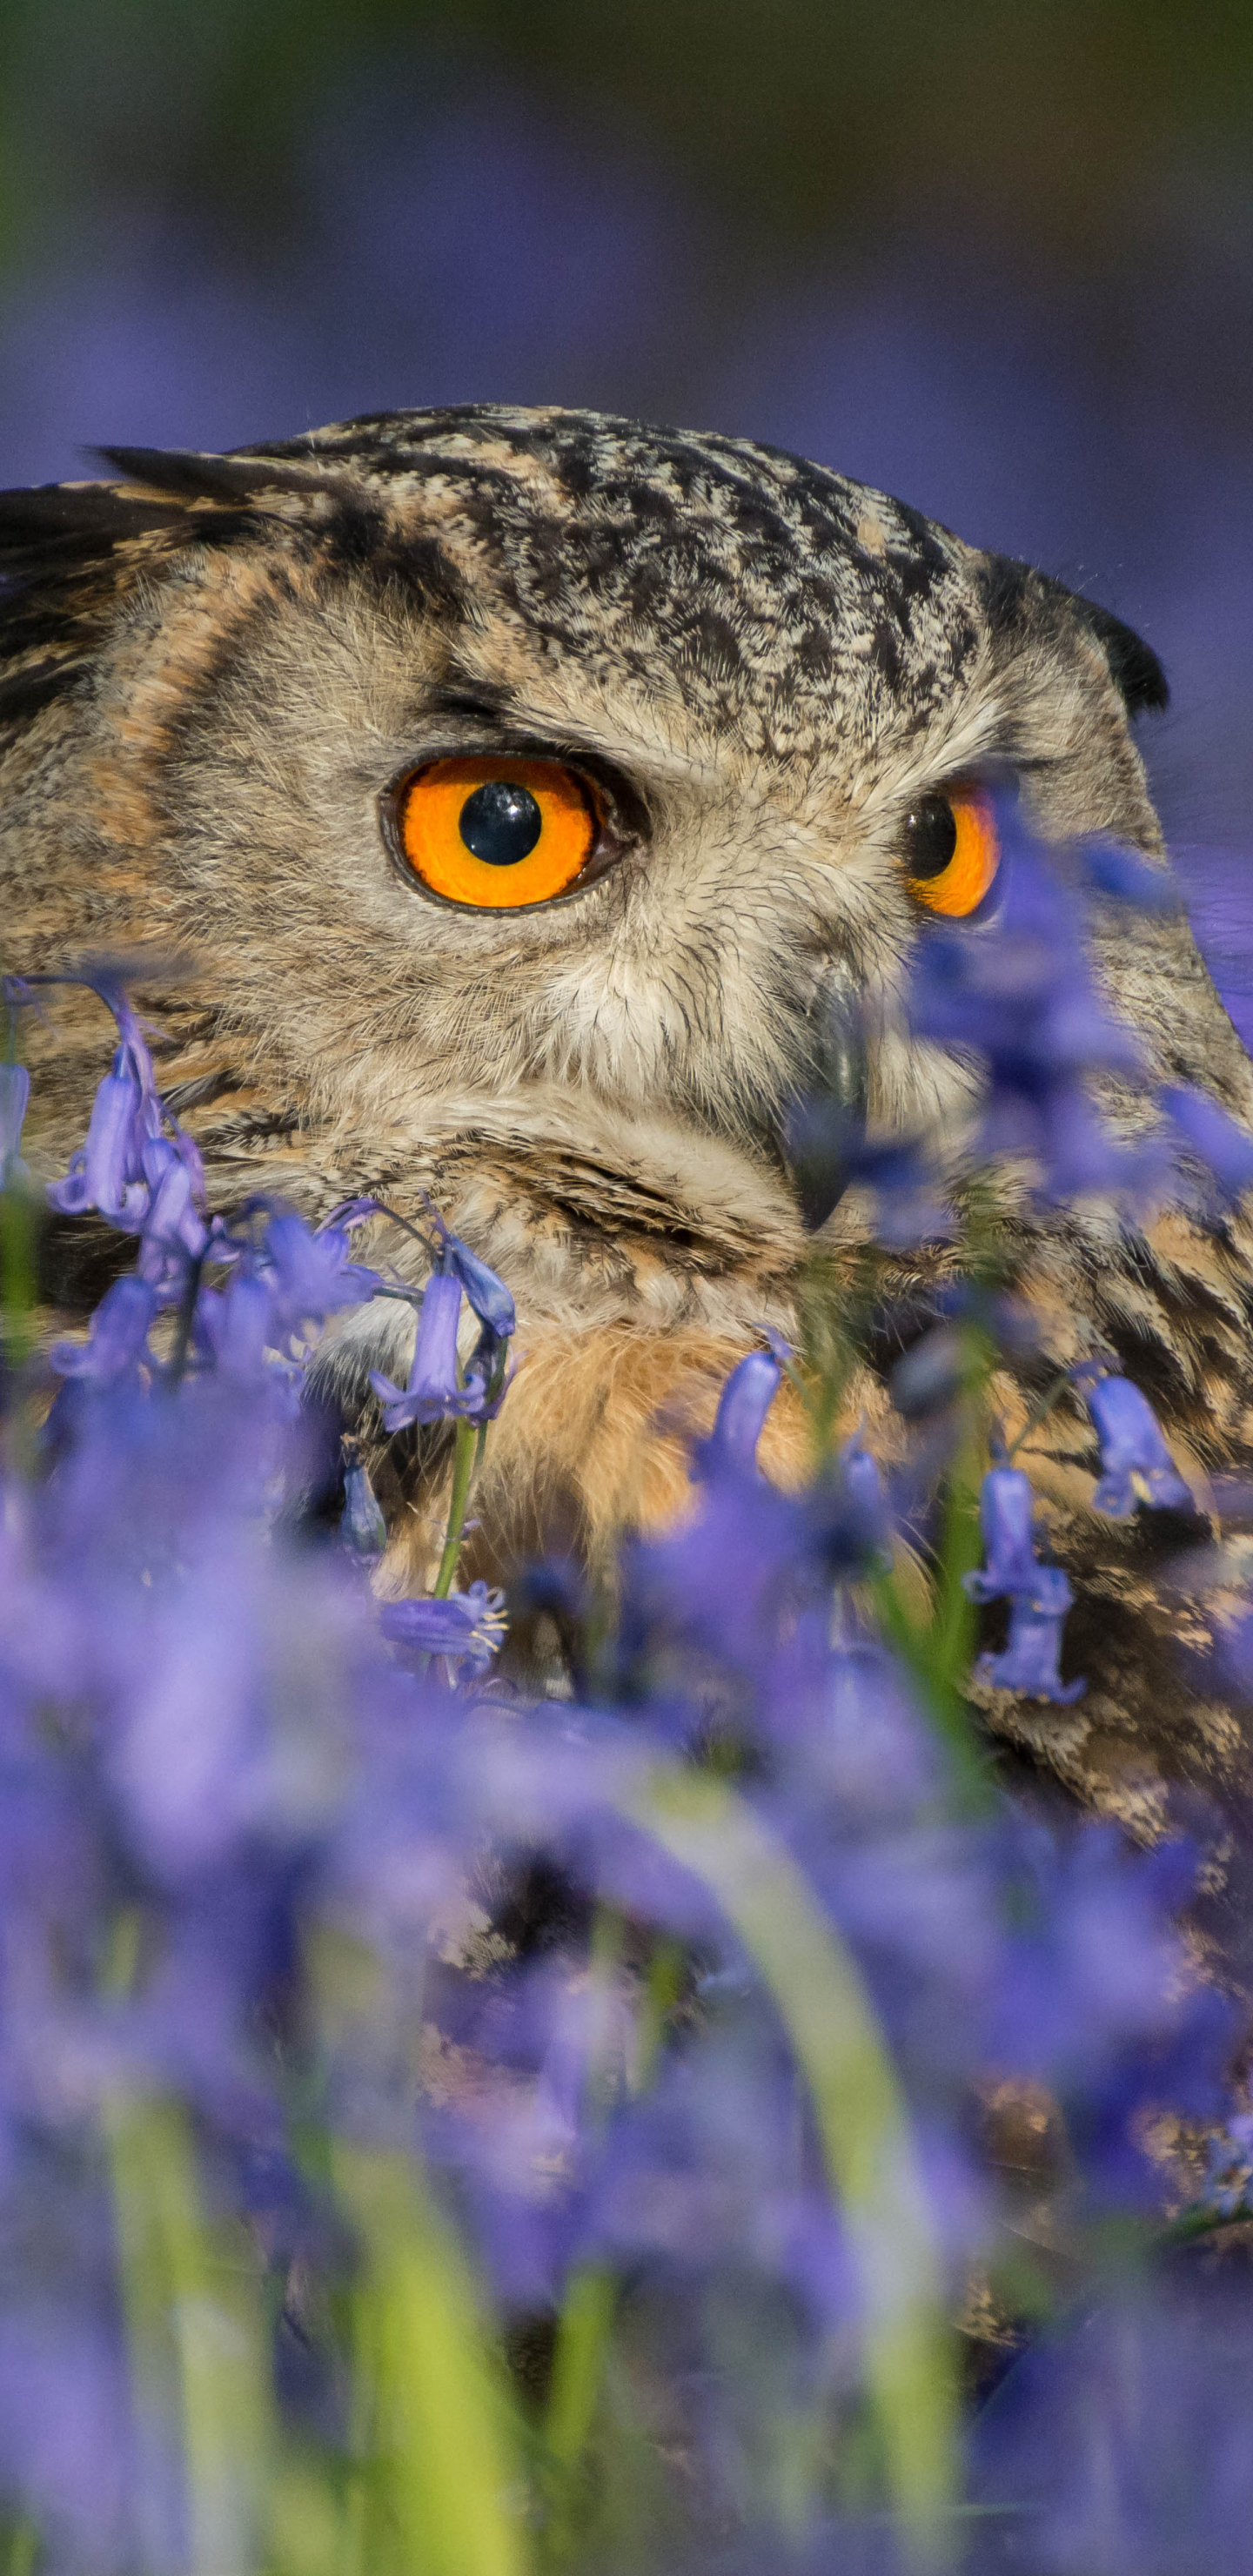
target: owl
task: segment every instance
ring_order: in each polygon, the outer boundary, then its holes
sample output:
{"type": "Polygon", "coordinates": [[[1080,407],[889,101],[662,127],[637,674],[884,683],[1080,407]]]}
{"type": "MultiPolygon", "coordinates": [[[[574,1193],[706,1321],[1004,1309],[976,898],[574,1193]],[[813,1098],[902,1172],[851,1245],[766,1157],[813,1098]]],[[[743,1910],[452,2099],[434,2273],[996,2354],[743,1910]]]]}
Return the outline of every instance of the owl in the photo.
{"type": "MultiPolygon", "coordinates": [[[[111,478],[0,496],[0,863],[7,967],[42,972],[103,952],[127,958],[164,1093],[201,1148],[214,1205],[273,1191],[316,1220],[348,1193],[372,1193],[405,1222],[376,1222],[368,1255],[418,1283],[428,1203],[508,1280],[517,1298],[519,1370],[491,1440],[469,1572],[501,1579],[544,1545],[604,1564],[622,1530],[656,1528],[685,1507],[690,1440],[763,1323],[791,1335],[815,1243],[836,1286],[858,1275],[868,1216],[857,1193],[815,1210],[789,1159],[790,1112],[815,1081],[856,1093],[880,1133],[959,1115],[970,1073],[912,1039],[899,1003],[922,926],[976,913],[998,863],[969,782],[1009,773],[1045,841],[1108,833],[1158,863],[1163,845],[1132,730],[1167,694],[1155,655],[1115,617],[1022,563],[979,550],[884,494],[768,446],[567,410],[469,406],[377,415],[231,454],[105,450],[111,478]]],[[[984,1690],[985,1719],[1009,1766],[1030,1765],[1146,1839],[1203,1810],[1210,1935],[1233,1953],[1253,1915],[1250,1751],[1241,1714],[1190,1677],[1177,1646],[1205,1647],[1225,1604],[1173,1571],[1206,1524],[1156,1512],[1116,1525],[1090,1508],[1098,1458],[1080,1405],[1060,1402],[1026,1443],[1048,1548],[1076,1585],[1068,1651],[1087,1693],[1067,1709],[984,1690]]],[[[1042,1383],[1095,1348],[1110,1354],[1155,1402],[1202,1516],[1216,1476],[1248,1463],[1251,1248],[1247,1221],[1172,1205],[1143,1222],[1103,1202],[1013,1216],[1017,1267],[1042,1321],[1043,1349],[994,1390],[1011,1434],[1042,1383]]],[[[1093,971],[1159,1078],[1196,1085],[1253,1128],[1253,1073],[1180,914],[1096,908],[1093,971]]],[[[35,1033],[34,1165],[51,1178],[80,1138],[111,1033],[92,995],[60,987],[35,1033]]],[[[392,1536],[383,1581],[407,1590],[429,1578],[450,1468],[441,1433],[376,1444],[392,1536]]],[[[369,1372],[404,1378],[412,1314],[381,1300],[351,1315],[321,1353],[322,1385],[370,1438],[369,1372]]],[[[59,1320],[86,1313],[126,1246],[93,1220],[58,1217],[46,1229],[45,1293],[59,1320]]],[[[848,1410],[888,1452],[900,1427],[884,1386],[901,1334],[860,1363],[848,1410]]],[[[770,1418],[761,1463],[784,1482],[804,1469],[807,1429],[787,1387],[770,1418]]],[[[895,1312],[927,1321],[953,1249],[900,1257],[895,1312]]]]}

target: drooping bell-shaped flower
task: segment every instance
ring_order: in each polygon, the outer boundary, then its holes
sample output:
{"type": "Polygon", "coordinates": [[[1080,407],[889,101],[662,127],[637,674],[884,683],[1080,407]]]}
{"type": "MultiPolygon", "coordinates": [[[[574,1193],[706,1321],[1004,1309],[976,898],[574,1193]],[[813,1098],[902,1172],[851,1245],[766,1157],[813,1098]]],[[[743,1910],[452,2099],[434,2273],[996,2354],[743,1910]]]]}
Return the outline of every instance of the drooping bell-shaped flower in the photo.
{"type": "Polygon", "coordinates": [[[1204,1164],[1223,1198],[1236,1198],[1253,1185],[1253,1137],[1210,1097],[1187,1086],[1165,1088],[1159,1098],[1179,1139],[1204,1164]]]}
{"type": "Polygon", "coordinates": [[[468,1302],[479,1321],[503,1341],[511,1337],[516,1329],[516,1310],[512,1294],[495,1272],[458,1237],[441,1228],[444,1255],[449,1267],[460,1281],[468,1302]]]}
{"type": "Polygon", "coordinates": [[[457,1338],[463,1292],[459,1278],[438,1271],[428,1282],[423,1294],[408,1384],[402,1391],[379,1372],[371,1371],[370,1382],[383,1407],[384,1426],[389,1433],[414,1424],[427,1424],[457,1416],[465,1411],[465,1400],[458,1373],[457,1338]]]}
{"type": "Polygon", "coordinates": [[[262,1278],[247,1269],[238,1270],[224,1290],[202,1288],[196,1303],[194,1331],[202,1353],[222,1375],[241,1385],[259,1385],[267,1374],[266,1352],[271,1336],[270,1294],[262,1278]]]}
{"type": "Polygon", "coordinates": [[[1003,1460],[995,1461],[983,1478],[980,1495],[980,1522],[985,1552],[985,1567],[962,1578],[968,1597],[979,1604],[1033,1590],[1041,1570],[1035,1555],[1033,1539],[1034,1494],[1027,1475],[1003,1460]]]}
{"type": "Polygon", "coordinates": [[[384,1603],[379,1615],[383,1636],[411,1651],[434,1655],[450,1661],[468,1661],[474,1670],[484,1670],[500,1647],[506,1627],[502,1595],[478,1580],[463,1593],[454,1593],[445,1598],[416,1599],[384,1603]]]}
{"type": "Polygon", "coordinates": [[[781,1382],[791,1347],[772,1329],[762,1328],[768,1346],[751,1351],[736,1365],[722,1387],[712,1433],[695,1447],[694,1471],[703,1481],[712,1481],[724,1474],[747,1474],[755,1470],[757,1449],[765,1421],[781,1382]]]}
{"type": "Polygon", "coordinates": [[[865,1445],[861,1429],[842,1447],[837,1462],[839,1487],[852,1512],[853,1520],[868,1560],[890,1563],[891,1530],[887,1499],[878,1461],[865,1445]]]}
{"type": "Polygon", "coordinates": [[[1093,1497],[1094,1508],[1114,1518],[1129,1518],[1141,1502],[1157,1508],[1190,1512],[1195,1508],[1189,1489],[1173,1463],[1155,1414],[1140,1389],[1122,1376],[1106,1376],[1084,1385],[1083,1392],[1100,1443],[1102,1472],[1093,1497]]]}
{"type": "Polygon", "coordinates": [[[209,1228],[194,1201],[192,1172],[187,1160],[170,1140],[162,1137],[147,1140],[141,1157],[150,1195],[141,1230],[140,1273],[156,1286],[177,1289],[185,1275],[188,1262],[199,1262],[209,1242],[209,1228]]]}
{"type": "Polygon", "coordinates": [[[1081,1678],[1064,1685],[1059,1676],[1059,1657],[1065,1616],[1073,1600],[1072,1589],[1061,1567],[1037,1564],[1033,1587],[1013,1593],[1008,1642],[1002,1653],[981,1655],[975,1666],[976,1677],[993,1687],[1067,1706],[1080,1698],[1086,1685],[1081,1678]]]}
{"type": "Polygon", "coordinates": [[[315,1232],[296,1213],[281,1209],[270,1215],[260,1253],[260,1269],[270,1296],[272,1337],[276,1347],[334,1312],[369,1301],[382,1285],[378,1272],[350,1260],[347,1228],[332,1225],[315,1232]]]}
{"type": "Polygon", "coordinates": [[[386,1547],[386,1524],[366,1468],[357,1460],[347,1466],[344,1478],[344,1505],[339,1524],[340,1536],[348,1548],[357,1556],[370,1559],[379,1556],[386,1547]]]}
{"type": "Polygon", "coordinates": [[[53,1345],[49,1355],[53,1366],[62,1377],[83,1379],[99,1384],[112,1383],[135,1366],[145,1354],[146,1340],[157,1311],[157,1293],[151,1283],[134,1275],[114,1281],[94,1312],[86,1345],[61,1340],[53,1345]]]}
{"type": "Polygon", "coordinates": [[[512,1294],[491,1267],[458,1236],[451,1234],[437,1212],[433,1211],[444,1266],[458,1279],[481,1329],[464,1371],[462,1415],[478,1427],[495,1418],[510,1381],[507,1346],[516,1329],[516,1311],[512,1294]]]}
{"type": "Polygon", "coordinates": [[[494,1271],[445,1225],[437,1210],[430,1210],[437,1237],[437,1265],[424,1293],[408,1388],[400,1390],[378,1372],[371,1372],[371,1383],[384,1408],[384,1426],[391,1432],[411,1424],[458,1417],[480,1427],[496,1416],[508,1383],[508,1342],[517,1326],[513,1297],[494,1271]],[[457,1339],[463,1293],[481,1328],[463,1372],[458,1367],[457,1339]]]}
{"type": "Polygon", "coordinates": [[[156,1131],[148,1120],[145,1089],[132,1064],[127,1047],[117,1049],[110,1072],[97,1087],[84,1146],[73,1155],[65,1180],[48,1186],[48,1202],[61,1213],[78,1214],[94,1208],[124,1231],[137,1231],[149,1209],[150,1191],[144,1169],[143,1148],[156,1131]]]}
{"type": "Polygon", "coordinates": [[[6,1186],[11,1173],[17,1166],[20,1138],[29,1098],[29,1073],[24,1065],[3,1062],[0,1066],[0,1186],[6,1186]]]}

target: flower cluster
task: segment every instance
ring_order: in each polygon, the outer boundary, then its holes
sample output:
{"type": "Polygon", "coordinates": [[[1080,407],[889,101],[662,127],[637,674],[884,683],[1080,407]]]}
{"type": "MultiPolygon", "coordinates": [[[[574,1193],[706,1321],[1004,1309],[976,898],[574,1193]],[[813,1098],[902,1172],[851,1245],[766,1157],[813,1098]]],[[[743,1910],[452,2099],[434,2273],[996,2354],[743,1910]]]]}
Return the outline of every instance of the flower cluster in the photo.
{"type": "MultiPolygon", "coordinates": [[[[57,1207],[96,1208],[136,1243],[135,1266],[49,1360],[61,1391],[34,1437],[8,1438],[0,1494],[0,2488],[15,2556],[71,2570],[429,2565],[460,2571],[730,2563],[941,2564],[969,2531],[971,2576],[1005,2540],[1039,2576],[1082,2563],[1095,2476],[1066,2453],[1077,2404],[1108,2416],[1106,2342],[1141,2332],[1140,2311],[1027,2353],[982,2418],[963,2473],[949,2326],[973,2269],[998,2285],[1004,2341],[1048,2295],[983,2111],[1006,2101],[1052,2140],[1040,2237],[1080,2276],[1109,2225],[1153,2227],[1159,2116],[1227,2123],[1210,2161],[1206,2218],[1244,2209],[1247,2140],[1224,2087],[1231,2012],[1192,1972],[1173,1920],[1191,1882],[1187,1853],[1129,1854],[1111,1828],[1042,1821],[955,1752],[940,1608],[927,1630],[896,1581],[926,1478],[945,1471],[942,1416],[922,1405],[910,1467],[885,1477],[863,1434],[829,1450],[802,1491],[774,1489],[756,1463],[765,1418],[797,1356],[770,1331],[727,1378],[680,1527],[625,1551],[614,1618],[560,1568],[533,1578],[579,1638],[573,1696],[531,1702],[494,1675],[504,1607],[483,1582],[453,1589],[472,1467],[507,1390],[514,1301],[482,1259],[430,1211],[422,1292],[354,1259],[351,1237],[377,1203],[350,1200],[320,1230],[262,1200],[226,1220],[208,1211],[195,1152],[162,1103],[134,1013],[110,990],[121,1042],[57,1207]],[[376,1602],[370,1575],[387,1537],[359,1448],[343,1443],[339,1515],[299,1508],[328,1478],[325,1425],[302,1400],[306,1363],[328,1315],[387,1294],[418,1309],[408,1386],[374,1380],[387,1432],[447,1422],[458,1457],[441,1589],[430,1599],[376,1602]],[[500,2345],[535,2357],[529,2420],[491,2372],[500,2345]]],[[[1078,973],[1028,849],[1004,967],[927,964],[931,1033],[988,1055],[997,1150],[1025,1139],[1060,1187],[1062,1132],[1085,1069],[1127,1062],[1078,973]]],[[[1068,1704],[1084,1682],[1059,1678],[1067,1577],[1037,1558],[1029,1477],[996,1446],[982,1487],[983,1568],[935,1570],[941,1593],[1008,1604],[1009,1643],[978,1667],[993,1686],[1068,1704]]],[[[1188,1496],[1140,1390],[1091,1364],[1071,1372],[1101,1448],[1097,1511],[1187,1509],[1188,1496]]],[[[1142,2435],[1108,2426],[1127,2496],[1104,2565],[1151,2566],[1161,2405],[1145,2380],[1142,2435]]],[[[1009,1299],[955,1288],[940,1331],[1006,1340],[1020,1327],[1009,1299]]],[[[0,1160],[16,1176],[27,1085],[12,1066],[0,1086],[0,1160]]],[[[1207,2439],[1233,2459],[1250,2412],[1227,2388],[1207,2439]]],[[[1204,2335],[1182,2331],[1199,2426],[1210,2378],[1204,2335]]],[[[1105,1154],[1091,1125],[1070,1136],[1069,1186],[1105,1154]]],[[[1238,1156],[1220,1133],[1209,1169],[1218,1189],[1238,1182],[1238,1156]]]]}

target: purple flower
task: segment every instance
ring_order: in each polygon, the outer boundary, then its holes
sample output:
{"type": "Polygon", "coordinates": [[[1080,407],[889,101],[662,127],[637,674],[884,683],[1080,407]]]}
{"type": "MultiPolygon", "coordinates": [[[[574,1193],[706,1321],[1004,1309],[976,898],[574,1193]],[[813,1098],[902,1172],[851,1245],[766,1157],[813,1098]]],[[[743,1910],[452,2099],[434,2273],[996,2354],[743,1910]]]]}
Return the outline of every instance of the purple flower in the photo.
{"type": "Polygon", "coordinates": [[[0,1064],[0,1186],[5,1185],[11,1172],[17,1165],[18,1148],[29,1097],[29,1073],[23,1065],[12,1063],[0,1064]]]}
{"type": "Polygon", "coordinates": [[[340,1534],[346,1545],[357,1555],[368,1558],[379,1556],[386,1547],[386,1524],[366,1468],[357,1461],[346,1468],[344,1482],[344,1503],[340,1521],[340,1534]]]}
{"type": "Polygon", "coordinates": [[[694,1470],[706,1482],[722,1475],[753,1472],[763,1426],[781,1382],[790,1348],[778,1333],[767,1331],[768,1348],[751,1351],[736,1365],[722,1387],[712,1433],[695,1447],[694,1470]]]}
{"type": "Polygon", "coordinates": [[[201,1259],[211,1232],[201,1212],[204,1194],[203,1168],[196,1144],[176,1126],[172,1138],[162,1134],[167,1115],[155,1087],[150,1055],[137,1020],[124,995],[105,982],[97,986],[117,1020],[121,1040],[110,1071],[97,1088],[84,1147],[73,1156],[66,1179],[47,1188],[48,1201],[58,1212],[76,1214],[95,1208],[123,1232],[142,1232],[140,1273],[166,1294],[179,1292],[189,1263],[201,1259]]]}
{"type": "Polygon", "coordinates": [[[1170,1087],[1161,1092],[1161,1103],[1183,1143],[1200,1159],[1217,1184],[1221,1195],[1234,1200],[1253,1184],[1253,1137],[1211,1098],[1189,1087],[1170,1087]]]}
{"type": "Polygon", "coordinates": [[[85,1145],[73,1155],[65,1181],[48,1185],[48,1201],[58,1211],[71,1214],[96,1209],[125,1231],[137,1231],[147,1212],[151,1195],[143,1160],[143,1148],[159,1131],[159,1116],[150,1120],[148,1094],[131,1066],[129,1049],[121,1047],[116,1052],[111,1072],[101,1081],[95,1096],[85,1145]]]}
{"type": "Polygon", "coordinates": [[[983,1478],[980,1496],[980,1520],[986,1559],[984,1568],[962,1577],[967,1597],[980,1604],[1007,1597],[1011,1604],[1009,1635],[1004,1651],[979,1657],[975,1676],[992,1686],[1068,1705],[1080,1696],[1085,1686],[1082,1680],[1063,1686],[1057,1669],[1063,1627],[1074,1594],[1062,1569],[1036,1559],[1033,1537],[1034,1496],[1028,1477],[995,1453],[993,1464],[983,1478]]]}
{"type": "Polygon", "coordinates": [[[818,1098],[800,1101],[787,1122],[786,1141],[788,1160],[807,1225],[816,1231],[851,1186],[872,1190],[876,1199],[875,1239],[887,1249],[902,1250],[945,1237],[953,1231],[952,1216],[938,1192],[936,1176],[922,1139],[911,1137],[870,1138],[864,1117],[832,1099],[818,1098]]]}
{"type": "Polygon", "coordinates": [[[1170,868],[1149,863],[1142,855],[1119,843],[1096,839],[1083,845],[1089,879],[1097,892],[1147,912],[1179,911],[1181,895],[1170,868]]]}
{"type": "Polygon", "coordinates": [[[494,1271],[458,1237],[450,1233],[437,1216],[444,1258],[461,1283],[468,1302],[479,1320],[504,1342],[516,1331],[516,1310],[512,1295],[494,1271]]]}
{"type": "Polygon", "coordinates": [[[400,1390],[379,1372],[370,1372],[370,1383],[383,1408],[384,1425],[389,1434],[413,1424],[426,1424],[463,1414],[468,1407],[458,1374],[457,1337],[463,1291],[459,1278],[438,1272],[426,1284],[419,1313],[413,1358],[406,1390],[400,1390]]]}
{"type": "Polygon", "coordinates": [[[444,1227],[442,1219],[434,1215],[439,1234],[439,1263],[423,1293],[409,1383],[402,1391],[378,1372],[371,1372],[371,1384],[383,1407],[385,1427],[389,1433],[410,1425],[460,1417],[480,1427],[495,1417],[507,1388],[508,1341],[517,1324],[512,1297],[494,1272],[444,1227]],[[462,1375],[458,1363],[458,1330],[463,1292],[482,1328],[462,1375]]]}
{"type": "Polygon", "coordinates": [[[159,1287],[180,1289],[189,1262],[199,1261],[209,1244],[209,1228],[193,1201],[194,1173],[200,1162],[193,1146],[194,1166],[189,1156],[179,1150],[179,1145],[162,1137],[147,1141],[143,1151],[143,1166],[151,1197],[143,1219],[139,1272],[159,1287]]]}
{"type": "Polygon", "coordinates": [[[478,1580],[463,1593],[451,1594],[445,1599],[414,1599],[384,1603],[379,1615],[382,1632],[389,1641],[416,1652],[438,1656],[450,1661],[468,1661],[476,1672],[485,1669],[501,1645],[505,1629],[503,1596],[478,1580]]]}
{"type": "Polygon", "coordinates": [[[1107,1376],[1082,1387],[1100,1444],[1102,1473],[1093,1497],[1094,1508],[1115,1518],[1131,1517],[1140,1501],[1157,1508],[1192,1512],[1195,1508],[1190,1491],[1174,1465],[1151,1407],[1138,1387],[1120,1376],[1107,1376]]]}
{"type": "Polygon", "coordinates": [[[466,1399],[465,1418],[480,1428],[496,1417],[512,1379],[508,1364],[508,1341],[489,1323],[484,1322],[466,1365],[464,1391],[466,1399]]]}
{"type": "Polygon", "coordinates": [[[1143,1062],[1131,1032],[1109,1019],[1096,992],[1082,942],[1082,912],[1045,863],[1013,802],[1000,796],[995,805],[1002,855],[994,913],[976,927],[930,925],[921,943],[909,1002],[916,1033],[943,1047],[982,1055],[988,1068],[988,1095],[978,1146],[989,1157],[1028,1155],[1040,1165],[1042,1191],[1049,1198],[1149,1186],[1158,1164],[1150,1148],[1119,1148],[1089,1104],[1084,1078],[1095,1069],[1135,1076],[1143,1062]]]}
{"type": "Polygon", "coordinates": [[[196,1302],[194,1326],[197,1343],[205,1357],[222,1373],[243,1384],[257,1384],[265,1374],[270,1330],[270,1294],[263,1280],[252,1271],[240,1270],[232,1277],[224,1290],[201,1288],[196,1302]]]}
{"type": "Polygon", "coordinates": [[[969,1598],[977,1603],[1034,1591],[1042,1570],[1035,1556],[1033,1541],[1034,1494],[1027,1475],[1006,1463],[995,1463],[983,1477],[980,1494],[980,1522],[986,1561],[983,1570],[969,1573],[962,1579],[969,1598]]]}
{"type": "Polygon", "coordinates": [[[842,1447],[837,1462],[838,1480],[843,1493],[866,1534],[867,1557],[882,1555],[889,1545],[890,1535],[887,1501],[878,1461],[864,1445],[863,1433],[861,1429],[842,1447]]]}
{"type": "Polygon", "coordinates": [[[150,1282],[134,1275],[113,1282],[92,1317],[87,1345],[83,1346],[62,1339],[53,1345],[49,1355],[53,1366],[62,1377],[84,1379],[104,1386],[133,1370],[147,1356],[146,1342],[159,1305],[156,1291],[150,1282]]]}
{"type": "Polygon", "coordinates": [[[973,2427],[972,2489],[977,2539],[968,2562],[970,2576],[992,2576],[1011,2567],[1038,2576],[1196,2576],[1246,2567],[1253,2520],[1253,2315],[1236,2259],[1206,2266],[1193,2259],[1157,2265],[1110,2285],[1102,2301],[1083,2300],[1078,2315],[1042,2334],[1010,2371],[973,2427]]]}
{"type": "Polygon", "coordinates": [[[1081,1678],[1063,1686],[1058,1667],[1063,1625],[1074,1595],[1062,1568],[1041,1565],[1036,1568],[1032,1590],[1015,1592],[1011,1600],[1009,1639],[1004,1652],[980,1656],[974,1669],[977,1678],[993,1687],[1068,1706],[1080,1697],[1086,1685],[1081,1678]]]}
{"type": "Polygon", "coordinates": [[[441,1262],[459,1280],[481,1330],[464,1372],[465,1417],[480,1427],[496,1417],[508,1385],[508,1343],[516,1328],[516,1312],[513,1297],[494,1271],[458,1237],[450,1233],[436,1211],[431,1210],[441,1246],[441,1262]]]}
{"type": "Polygon", "coordinates": [[[258,1258],[258,1267],[271,1299],[271,1342],[279,1348],[330,1313],[369,1301],[383,1285],[377,1272],[350,1260],[347,1229],[331,1227],[316,1233],[295,1213],[281,1209],[270,1215],[258,1258]]]}

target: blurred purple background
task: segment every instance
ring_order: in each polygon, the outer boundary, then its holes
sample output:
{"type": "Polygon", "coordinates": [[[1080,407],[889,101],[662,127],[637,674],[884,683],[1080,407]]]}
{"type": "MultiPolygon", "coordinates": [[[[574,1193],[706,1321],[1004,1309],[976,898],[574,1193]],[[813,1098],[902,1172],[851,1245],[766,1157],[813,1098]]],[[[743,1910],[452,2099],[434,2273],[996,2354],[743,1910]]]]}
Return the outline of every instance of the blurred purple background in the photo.
{"type": "MultiPolygon", "coordinates": [[[[57,199],[57,220],[23,228],[0,279],[0,478],[12,484],[80,473],[93,440],[223,447],[382,407],[470,399],[563,400],[747,434],[794,448],[901,495],[975,540],[1029,558],[1118,611],[1161,651],[1175,691],[1170,715],[1143,730],[1155,785],[1216,973],[1253,1038],[1253,916],[1243,856],[1253,804],[1253,191],[1238,159],[1168,158],[1121,236],[1005,222],[1005,194],[937,215],[869,200],[837,221],[753,224],[648,117],[595,111],[498,48],[451,60],[414,39],[310,87],[286,133],[281,205],[178,179],[176,152],[148,144],[161,102],[98,170],[80,145],[95,111],[80,79],[61,144],[89,165],[90,187],[57,199]]],[[[56,134],[55,63],[47,60],[31,95],[56,134]]]]}

